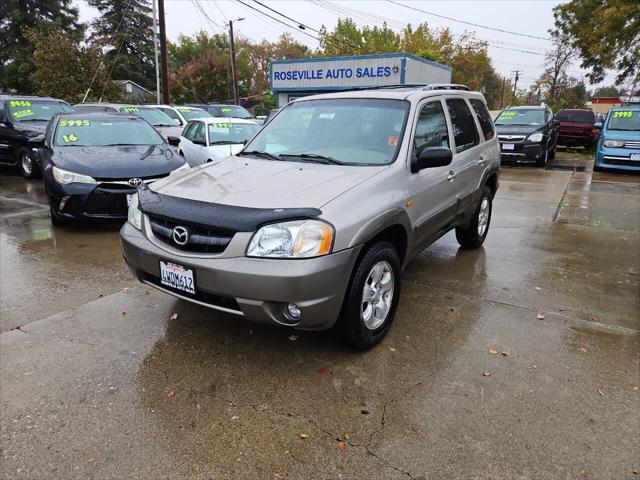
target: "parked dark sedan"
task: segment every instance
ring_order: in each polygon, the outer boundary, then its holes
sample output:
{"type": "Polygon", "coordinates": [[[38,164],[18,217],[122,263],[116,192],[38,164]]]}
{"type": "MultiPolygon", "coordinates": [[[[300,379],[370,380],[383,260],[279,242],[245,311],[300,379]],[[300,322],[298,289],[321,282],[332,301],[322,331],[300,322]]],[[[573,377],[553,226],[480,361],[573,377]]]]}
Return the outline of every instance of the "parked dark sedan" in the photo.
{"type": "MultiPolygon", "coordinates": [[[[188,168],[184,160],[174,152],[157,131],[140,116],[117,113],[74,113],[55,115],[50,123],[44,137],[32,138],[33,151],[38,157],[42,167],[45,189],[49,197],[52,224],[62,224],[74,220],[96,218],[126,219],[128,206],[131,202],[138,186],[165,177],[175,171],[188,168]]],[[[171,141],[178,142],[177,138],[171,137],[171,141]]]]}
{"type": "Polygon", "coordinates": [[[556,119],[560,122],[559,127],[559,131],[558,144],[566,146],[582,146],[586,148],[594,146],[598,139],[599,135],[599,131],[594,126],[597,120],[594,111],[587,109],[562,109],[556,115],[556,119]]]}

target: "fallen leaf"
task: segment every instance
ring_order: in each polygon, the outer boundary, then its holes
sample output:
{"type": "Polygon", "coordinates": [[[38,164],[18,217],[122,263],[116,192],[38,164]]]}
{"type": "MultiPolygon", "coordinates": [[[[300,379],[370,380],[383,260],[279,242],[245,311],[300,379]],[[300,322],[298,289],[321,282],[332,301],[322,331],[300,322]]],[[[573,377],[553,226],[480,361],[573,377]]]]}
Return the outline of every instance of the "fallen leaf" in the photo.
{"type": "Polygon", "coordinates": [[[502,350],[501,355],[507,357],[505,356],[509,356],[509,353],[505,351],[503,351],[502,350]]]}
{"type": "Polygon", "coordinates": [[[631,472],[635,475],[638,475],[638,470],[634,470],[631,472]]]}
{"type": "Polygon", "coordinates": [[[343,441],[340,441],[339,443],[338,441],[337,448],[341,450],[345,450],[345,445],[343,441]]]}
{"type": "Polygon", "coordinates": [[[130,289],[128,287],[124,287],[122,290],[124,292],[126,292],[130,289]]]}
{"type": "Polygon", "coordinates": [[[175,391],[172,389],[168,389],[166,392],[166,397],[171,397],[175,395],[175,391]]]}
{"type": "Polygon", "coordinates": [[[310,436],[306,433],[300,433],[300,438],[302,439],[306,439],[310,436]]]}
{"type": "Polygon", "coordinates": [[[285,474],[281,472],[273,472],[273,478],[285,478],[286,474],[285,474]]]}
{"type": "Polygon", "coordinates": [[[544,314],[540,313],[538,313],[536,318],[540,320],[543,320],[545,318],[544,314]]]}
{"type": "Polygon", "coordinates": [[[298,335],[294,334],[293,334],[288,337],[288,339],[291,341],[297,341],[298,339],[298,335]]]}
{"type": "Polygon", "coordinates": [[[391,352],[395,352],[397,350],[395,348],[391,347],[389,347],[389,349],[391,352]]]}
{"type": "Polygon", "coordinates": [[[604,395],[604,392],[600,389],[597,390],[598,395],[600,395],[600,396],[604,395]]]}
{"type": "Polygon", "coordinates": [[[598,321],[598,317],[594,315],[591,316],[591,321],[598,321]]]}
{"type": "Polygon", "coordinates": [[[371,412],[366,408],[362,408],[360,411],[360,413],[364,415],[367,415],[371,412]]]}
{"type": "Polygon", "coordinates": [[[94,457],[91,457],[87,462],[88,464],[95,465],[97,461],[96,460],[94,457]]]}
{"type": "Polygon", "coordinates": [[[498,353],[496,349],[491,348],[490,350],[489,348],[489,353],[493,355],[496,355],[498,353]]]}
{"type": "Polygon", "coordinates": [[[344,437],[346,440],[350,439],[350,437],[348,433],[346,433],[345,432],[344,437]]]}
{"type": "Polygon", "coordinates": [[[489,372],[483,372],[483,376],[487,377],[492,375],[491,374],[490,372],[489,372]]]}
{"type": "Polygon", "coordinates": [[[537,287],[536,285],[535,289],[538,291],[541,291],[542,290],[541,287],[537,287]]]}
{"type": "Polygon", "coordinates": [[[172,321],[177,319],[178,318],[178,314],[176,313],[175,313],[170,317],[170,321],[171,319],[172,321]]]}
{"type": "Polygon", "coordinates": [[[325,375],[323,374],[327,373],[327,369],[324,367],[320,367],[318,370],[318,371],[321,375],[325,375]]]}
{"type": "Polygon", "coordinates": [[[233,421],[239,419],[239,416],[232,416],[231,419],[233,421]]]}
{"type": "Polygon", "coordinates": [[[587,349],[583,346],[581,346],[580,349],[581,352],[587,352],[587,349]]]}
{"type": "Polygon", "coordinates": [[[122,313],[122,316],[126,316],[127,314],[126,310],[125,312],[124,310],[122,313]]]}
{"type": "Polygon", "coordinates": [[[537,365],[533,364],[532,363],[532,368],[535,369],[537,369],[537,365]]]}

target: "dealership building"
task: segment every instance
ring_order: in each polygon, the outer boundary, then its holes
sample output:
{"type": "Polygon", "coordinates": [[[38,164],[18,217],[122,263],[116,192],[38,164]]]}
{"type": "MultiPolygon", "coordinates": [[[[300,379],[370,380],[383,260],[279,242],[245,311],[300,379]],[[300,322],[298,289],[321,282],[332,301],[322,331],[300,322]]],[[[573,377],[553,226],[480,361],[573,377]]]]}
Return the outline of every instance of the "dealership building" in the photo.
{"type": "Polygon", "coordinates": [[[321,93],[335,92],[360,87],[408,84],[451,83],[451,67],[405,53],[396,53],[354,56],[314,58],[274,61],[270,62],[270,84],[271,90],[277,98],[277,106],[282,107],[295,98],[321,93]]]}

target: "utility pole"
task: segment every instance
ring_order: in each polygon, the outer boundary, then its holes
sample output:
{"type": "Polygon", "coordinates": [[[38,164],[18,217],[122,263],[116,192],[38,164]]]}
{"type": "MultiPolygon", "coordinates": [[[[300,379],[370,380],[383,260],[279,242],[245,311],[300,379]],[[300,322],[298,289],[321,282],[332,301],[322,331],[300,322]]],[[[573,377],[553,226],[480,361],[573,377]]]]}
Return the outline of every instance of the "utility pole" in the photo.
{"type": "Polygon", "coordinates": [[[168,76],[167,55],[166,38],[165,17],[164,4],[164,0],[158,0],[159,21],[160,39],[160,46],[162,70],[162,93],[163,103],[168,104],[170,103],[168,84],[168,76]]]}
{"type": "Polygon", "coordinates": [[[513,91],[513,96],[515,99],[516,93],[517,83],[519,79],[519,74],[524,73],[517,70],[511,72],[514,73],[515,73],[515,77],[513,91]]]}
{"type": "Polygon", "coordinates": [[[157,30],[158,22],[157,24],[156,0],[152,0],[153,27],[153,34],[154,50],[155,60],[156,82],[156,103],[159,104],[161,103],[160,98],[160,82],[159,63],[158,40],[157,30]]]}
{"type": "Polygon", "coordinates": [[[501,100],[500,107],[501,111],[503,109],[504,99],[504,93],[506,85],[506,77],[503,77],[502,87],[501,96],[501,100]]]}
{"type": "MultiPolygon", "coordinates": [[[[233,24],[234,20],[229,20],[229,29],[230,47],[232,79],[233,99],[234,104],[237,105],[239,104],[239,99],[236,68],[235,49],[234,43],[233,24]]],[[[239,21],[244,20],[244,18],[239,18],[234,21],[239,21]]]]}

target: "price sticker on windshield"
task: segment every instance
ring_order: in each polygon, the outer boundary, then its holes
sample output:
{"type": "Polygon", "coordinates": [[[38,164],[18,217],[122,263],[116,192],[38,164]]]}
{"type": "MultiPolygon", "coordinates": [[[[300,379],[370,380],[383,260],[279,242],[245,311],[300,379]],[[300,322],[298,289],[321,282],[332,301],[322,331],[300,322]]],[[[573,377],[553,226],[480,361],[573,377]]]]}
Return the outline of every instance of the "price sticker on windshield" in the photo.
{"type": "Polygon", "coordinates": [[[231,112],[231,108],[227,107],[224,107],[220,108],[220,111],[224,113],[229,113],[231,112]]]}
{"type": "Polygon", "coordinates": [[[91,122],[90,121],[85,119],[86,120],[61,120],[59,124],[60,127],[86,127],[91,126],[91,122]]]}
{"type": "Polygon", "coordinates": [[[26,110],[21,110],[13,112],[13,116],[17,119],[18,119],[34,115],[33,111],[30,109],[24,109],[26,110]]]}
{"type": "Polygon", "coordinates": [[[232,128],[232,124],[230,123],[214,123],[212,124],[213,128],[228,129],[232,128]]]}
{"type": "Polygon", "coordinates": [[[10,102],[10,106],[13,107],[29,107],[31,106],[31,102],[30,101],[20,100],[13,100],[11,101],[10,102]]]}
{"type": "Polygon", "coordinates": [[[513,111],[504,111],[500,116],[500,117],[509,118],[513,117],[517,115],[517,112],[513,111]]]}
{"type": "Polygon", "coordinates": [[[73,133],[65,135],[62,136],[64,142],[67,143],[72,143],[78,141],[78,137],[73,133]]]}
{"type": "Polygon", "coordinates": [[[193,109],[186,107],[180,107],[176,109],[179,111],[182,112],[189,112],[193,109]]]}
{"type": "Polygon", "coordinates": [[[632,111],[617,111],[613,112],[613,118],[632,118],[634,112],[632,111]]]}
{"type": "Polygon", "coordinates": [[[126,107],[125,106],[124,111],[130,113],[134,113],[139,111],[139,108],[135,107],[126,107]]]}

